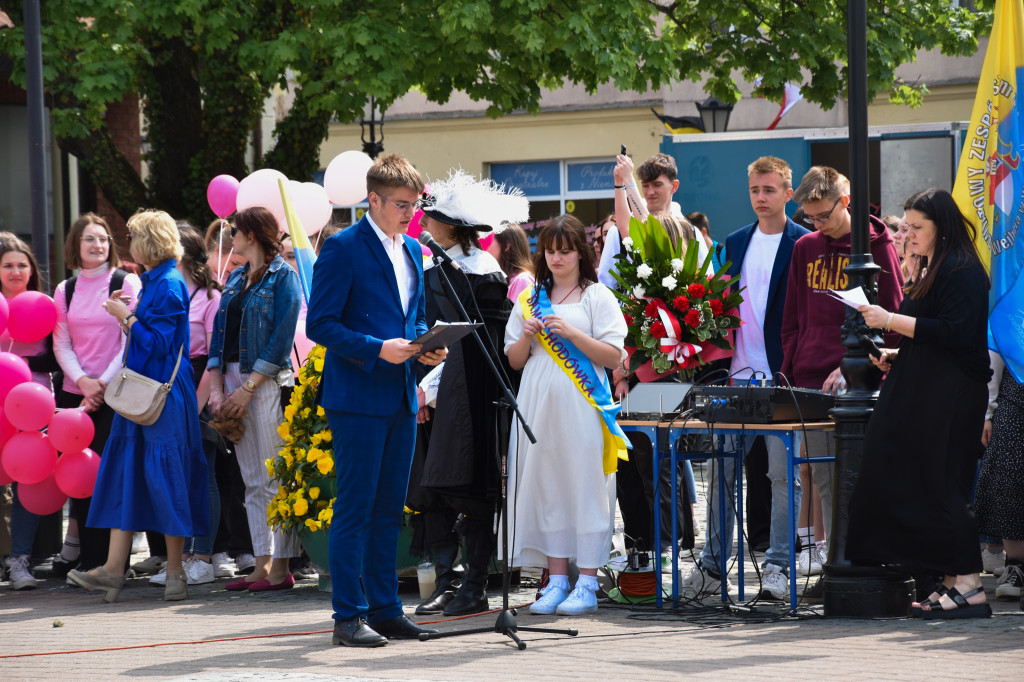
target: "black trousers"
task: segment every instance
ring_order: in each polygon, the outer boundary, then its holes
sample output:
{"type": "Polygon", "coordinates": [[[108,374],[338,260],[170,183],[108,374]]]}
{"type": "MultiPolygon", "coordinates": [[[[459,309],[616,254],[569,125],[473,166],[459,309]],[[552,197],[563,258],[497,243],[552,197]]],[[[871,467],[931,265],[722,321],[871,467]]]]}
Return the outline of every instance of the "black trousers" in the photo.
{"type": "MultiPolygon", "coordinates": [[[[654,536],[654,516],[653,445],[646,435],[629,431],[627,435],[633,447],[630,451],[628,461],[619,460],[616,482],[619,508],[622,514],[627,548],[635,546],[642,551],[655,549],[651,540],[654,536]]],[[[691,549],[694,545],[694,538],[691,507],[692,502],[682,469],[683,463],[679,461],[676,473],[678,494],[677,503],[680,549],[691,549]]],[[[661,539],[657,547],[658,551],[666,551],[671,542],[671,470],[669,461],[666,457],[660,461],[659,480],[661,539]]]]}

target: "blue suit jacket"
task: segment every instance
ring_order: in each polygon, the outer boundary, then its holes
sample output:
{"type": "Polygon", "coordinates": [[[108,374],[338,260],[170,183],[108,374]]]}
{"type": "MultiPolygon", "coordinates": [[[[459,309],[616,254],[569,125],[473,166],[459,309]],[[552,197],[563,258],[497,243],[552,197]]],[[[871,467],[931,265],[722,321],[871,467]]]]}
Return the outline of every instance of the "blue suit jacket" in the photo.
{"type": "MultiPolygon", "coordinates": [[[[783,361],[783,353],[781,333],[788,280],[789,267],[795,242],[810,231],[798,225],[787,218],[787,223],[773,264],[764,322],[765,348],[768,361],[773,376],[780,371],[783,361]]],[[[740,275],[747,247],[759,222],[755,222],[732,233],[726,238],[726,259],[732,262],[730,275],[735,276],[740,275]]]]}
{"type": "Polygon", "coordinates": [[[393,338],[415,339],[426,331],[422,252],[417,241],[403,234],[404,246],[414,268],[417,286],[407,314],[403,312],[393,265],[384,247],[365,216],[358,223],[325,241],[315,264],[306,324],[307,337],[326,348],[321,404],[325,409],[376,416],[392,415],[401,410],[416,412],[414,359],[397,366],[378,357],[384,341],[393,338]]]}

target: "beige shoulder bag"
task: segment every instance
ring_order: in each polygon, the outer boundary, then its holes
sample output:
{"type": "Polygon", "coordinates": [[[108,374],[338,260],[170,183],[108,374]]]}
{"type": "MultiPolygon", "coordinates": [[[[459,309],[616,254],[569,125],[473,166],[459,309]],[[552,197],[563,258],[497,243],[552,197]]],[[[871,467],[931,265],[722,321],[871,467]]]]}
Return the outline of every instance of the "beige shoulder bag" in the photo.
{"type": "Polygon", "coordinates": [[[164,407],[167,395],[171,390],[179,368],[184,346],[180,348],[172,376],[167,383],[158,382],[126,367],[126,355],[130,342],[131,332],[129,327],[121,368],[107,388],[104,395],[104,401],[121,416],[141,425],[150,425],[156,422],[164,407]]]}

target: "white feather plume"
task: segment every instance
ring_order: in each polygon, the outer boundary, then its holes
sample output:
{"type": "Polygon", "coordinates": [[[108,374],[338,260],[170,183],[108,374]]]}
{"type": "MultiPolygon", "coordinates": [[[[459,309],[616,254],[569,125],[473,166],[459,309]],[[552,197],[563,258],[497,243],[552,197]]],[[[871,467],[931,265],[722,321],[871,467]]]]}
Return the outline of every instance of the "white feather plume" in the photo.
{"type": "Polygon", "coordinates": [[[432,182],[430,193],[435,202],[429,209],[473,225],[490,225],[495,232],[501,232],[508,223],[517,223],[526,222],[529,217],[529,202],[520,189],[497,184],[492,179],[476,180],[462,169],[450,171],[448,178],[432,182]]]}

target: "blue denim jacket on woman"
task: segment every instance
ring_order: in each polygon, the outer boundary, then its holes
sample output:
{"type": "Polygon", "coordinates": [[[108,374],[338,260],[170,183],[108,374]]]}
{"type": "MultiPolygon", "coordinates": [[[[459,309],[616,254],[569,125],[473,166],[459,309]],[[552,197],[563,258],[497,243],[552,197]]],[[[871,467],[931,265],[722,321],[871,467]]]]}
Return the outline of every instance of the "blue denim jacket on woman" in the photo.
{"type": "MultiPolygon", "coordinates": [[[[274,378],[282,369],[290,367],[290,358],[302,297],[298,274],[277,254],[267,268],[262,280],[249,289],[242,302],[242,317],[239,335],[239,361],[241,374],[256,372],[274,378]]],[[[227,309],[232,299],[243,291],[249,271],[249,264],[233,270],[225,284],[215,322],[209,354],[208,368],[224,370],[224,350],[223,345],[227,309]]]]}

